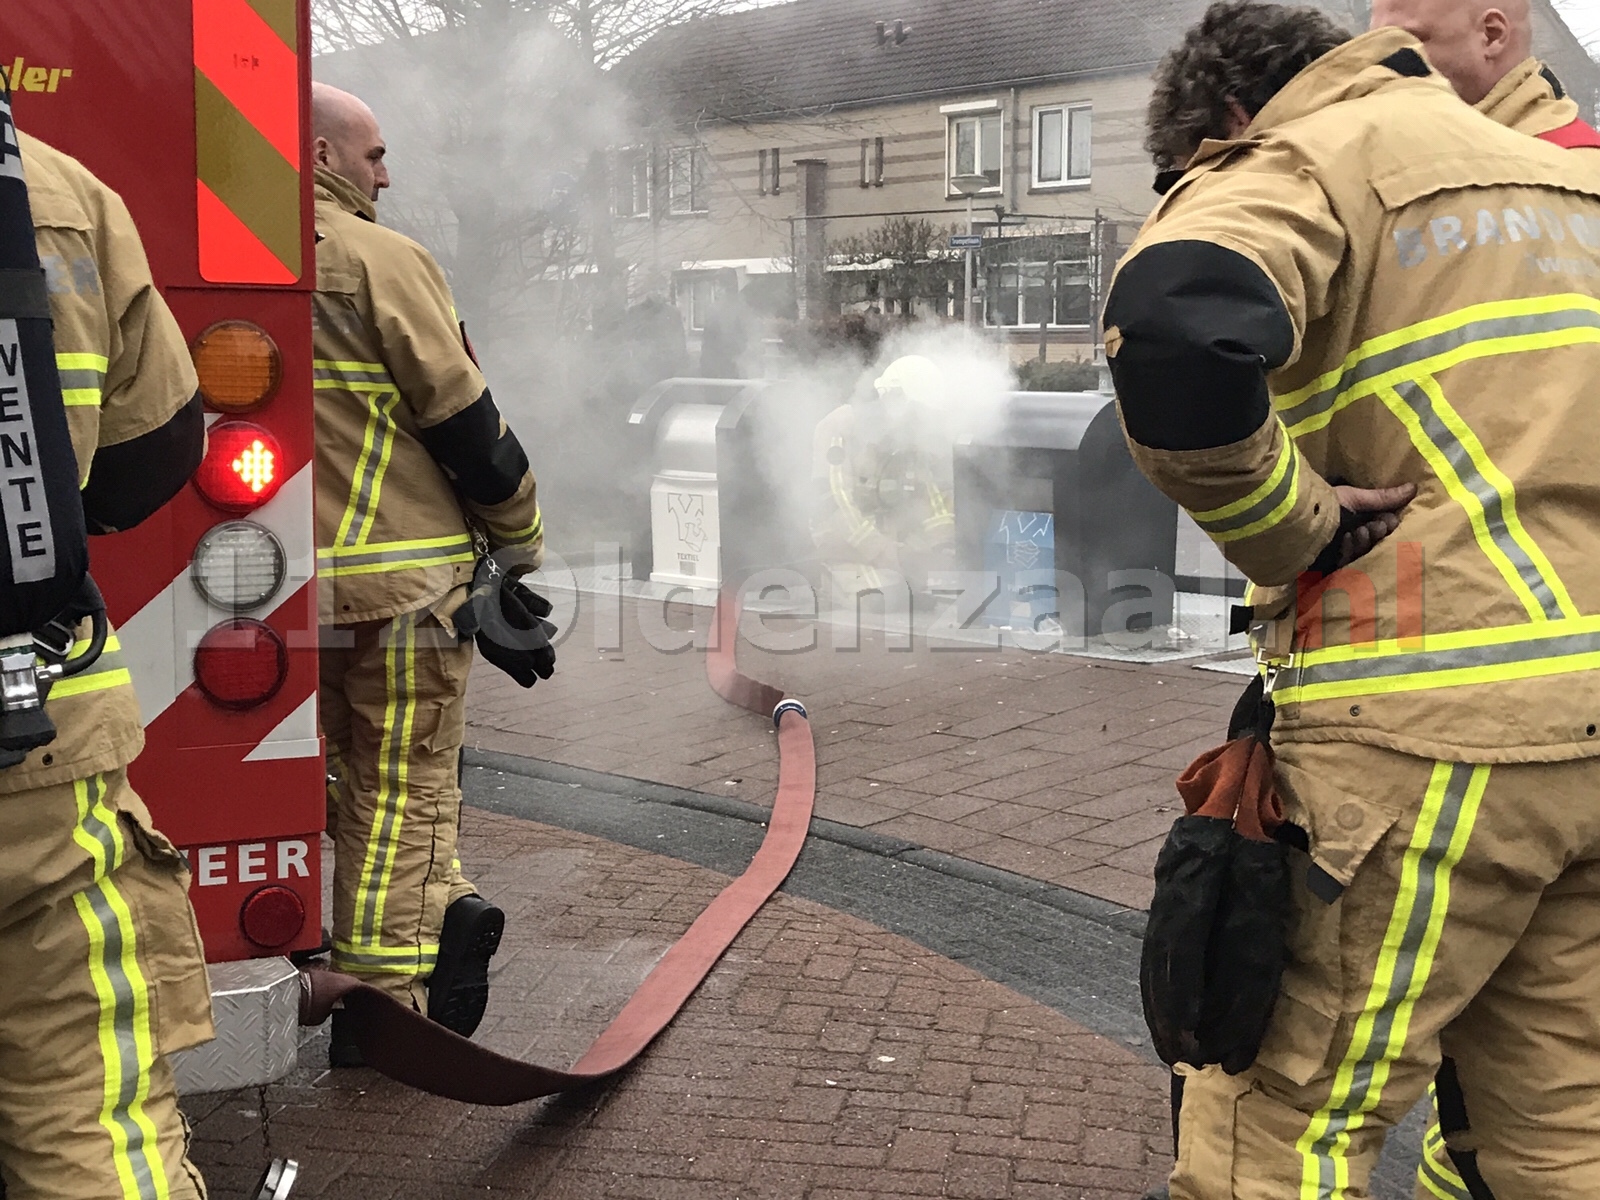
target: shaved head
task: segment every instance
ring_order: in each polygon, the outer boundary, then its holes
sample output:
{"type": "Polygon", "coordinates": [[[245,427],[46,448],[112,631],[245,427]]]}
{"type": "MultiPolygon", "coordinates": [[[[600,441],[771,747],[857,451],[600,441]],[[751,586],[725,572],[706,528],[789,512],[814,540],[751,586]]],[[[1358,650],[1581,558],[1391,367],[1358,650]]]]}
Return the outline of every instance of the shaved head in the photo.
{"type": "Polygon", "coordinates": [[[384,160],[386,149],[376,117],[368,106],[356,96],[318,81],[312,85],[312,108],[313,158],[315,162],[354,184],[376,202],[380,191],[391,184],[384,160]]]}
{"type": "Polygon", "coordinates": [[[1400,27],[1421,40],[1430,61],[1468,103],[1479,104],[1505,75],[1532,53],[1531,11],[1528,0],[1395,0],[1373,0],[1372,27],[1400,27]]]}

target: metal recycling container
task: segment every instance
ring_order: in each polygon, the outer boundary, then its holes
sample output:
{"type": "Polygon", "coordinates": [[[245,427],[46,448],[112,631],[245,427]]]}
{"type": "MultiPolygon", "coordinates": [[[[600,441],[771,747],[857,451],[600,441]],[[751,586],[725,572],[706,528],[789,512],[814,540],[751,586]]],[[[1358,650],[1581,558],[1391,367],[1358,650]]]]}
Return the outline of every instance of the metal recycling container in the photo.
{"type": "Polygon", "coordinates": [[[648,497],[632,546],[634,577],[671,585],[710,589],[765,567],[795,564],[810,554],[804,517],[804,491],[813,419],[801,390],[780,381],[677,378],[658,382],[641,396],[628,421],[638,434],[652,439],[653,466],[648,497]]]}
{"type": "Polygon", "coordinates": [[[1004,396],[994,419],[955,446],[954,471],[958,543],[964,568],[999,573],[1003,594],[989,608],[1010,623],[1029,624],[1038,618],[1042,592],[1059,593],[1059,621],[1068,634],[1091,637],[1166,628],[1172,621],[1178,508],[1139,474],[1124,441],[1112,395],[1102,393],[1013,392],[1004,396]],[[1073,576],[1082,589],[1082,604],[1068,582],[1052,588],[1038,587],[1057,573],[1073,576]],[[1041,566],[1046,517],[1053,556],[1052,564],[1041,566]]]}

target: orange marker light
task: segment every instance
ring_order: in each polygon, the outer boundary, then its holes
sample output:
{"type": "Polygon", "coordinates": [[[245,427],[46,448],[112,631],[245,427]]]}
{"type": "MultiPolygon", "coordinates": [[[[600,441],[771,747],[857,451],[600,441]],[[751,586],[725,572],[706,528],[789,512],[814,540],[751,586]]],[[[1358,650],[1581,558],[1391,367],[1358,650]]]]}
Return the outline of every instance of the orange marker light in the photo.
{"type": "Polygon", "coordinates": [[[196,338],[191,348],[203,398],[213,408],[228,413],[243,413],[261,407],[275,395],[282,378],[282,359],[277,345],[264,329],[250,322],[231,320],[213,324],[196,338]]]}

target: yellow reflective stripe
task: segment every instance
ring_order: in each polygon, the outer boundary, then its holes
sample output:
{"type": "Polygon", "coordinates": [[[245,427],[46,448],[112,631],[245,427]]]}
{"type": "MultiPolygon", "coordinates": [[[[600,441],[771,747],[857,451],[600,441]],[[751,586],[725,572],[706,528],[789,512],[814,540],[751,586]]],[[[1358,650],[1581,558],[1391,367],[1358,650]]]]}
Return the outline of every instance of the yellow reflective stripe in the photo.
{"type": "Polygon", "coordinates": [[[1346,1055],[1336,1072],[1328,1103],[1313,1116],[1296,1146],[1302,1158],[1301,1200],[1345,1200],[1350,1183],[1349,1154],[1352,1132],[1364,1126],[1367,1115],[1379,1105],[1393,1065],[1406,1046],[1414,1008],[1427,983],[1449,908],[1451,874],[1465,851],[1489,776],[1489,766],[1437,762],[1415,828],[1402,860],[1398,891],[1367,997],[1354,1028],[1346,1055]]]}
{"type": "Polygon", "coordinates": [[[1292,440],[1285,434],[1278,458],[1266,481],[1237,501],[1215,509],[1189,513],[1202,530],[1216,542],[1225,543],[1244,539],[1269,530],[1285,519],[1298,499],[1299,487],[1300,455],[1292,440]]]}
{"type": "Polygon", "coordinates": [[[1534,621],[1577,616],[1578,611],[1547,558],[1526,531],[1517,516],[1514,485],[1491,461],[1481,442],[1449,402],[1437,382],[1430,375],[1379,389],[1379,398],[1406,429],[1412,443],[1451,497],[1466,513],[1479,546],[1534,621]]]}
{"type": "MultiPolygon", "coordinates": [[[[829,475],[830,492],[843,515],[847,525],[847,539],[853,545],[858,545],[875,531],[875,525],[863,516],[855,504],[849,488],[842,463],[830,464],[829,475]]],[[[843,440],[835,438],[830,448],[844,449],[843,440]]]]}
{"type": "Polygon", "coordinates": [[[503,540],[507,545],[523,544],[540,538],[543,534],[542,511],[536,508],[535,518],[531,525],[506,535],[503,540]]]}
{"type": "Polygon", "coordinates": [[[320,549],[317,556],[319,573],[329,577],[341,577],[379,573],[474,561],[476,555],[469,535],[456,534],[435,538],[365,544],[320,549]]]}
{"type": "Polygon", "coordinates": [[[346,546],[358,543],[370,534],[383,475],[386,471],[394,439],[395,427],[391,414],[399,402],[399,394],[390,391],[369,400],[368,419],[363,438],[363,445],[353,472],[347,505],[335,537],[336,544],[346,546]]]}
{"type": "Polygon", "coordinates": [[[1292,682],[1275,693],[1279,703],[1307,702],[1509,681],[1600,669],[1600,617],[1586,617],[1427,635],[1420,642],[1391,639],[1298,652],[1290,677],[1292,682]]]}
{"type": "Polygon", "coordinates": [[[356,393],[380,393],[394,390],[395,384],[385,365],[381,363],[316,359],[313,364],[313,385],[315,390],[345,390],[356,393]]]}
{"type": "Polygon", "coordinates": [[[158,1134],[144,1107],[156,1054],[150,1024],[150,993],[138,961],[137,928],[129,906],[110,876],[126,858],[126,847],[115,815],[105,803],[105,781],[101,775],[73,783],[78,817],[73,836],[75,843],[89,855],[94,869],[94,881],[72,898],[88,939],[88,970],[100,1006],[97,1037],[106,1071],[99,1122],[111,1138],[114,1162],[123,1200],[170,1200],[170,1187],[160,1155],[158,1134]]]}
{"type": "MultiPolygon", "coordinates": [[[[1423,1151],[1418,1170],[1418,1184],[1441,1200],[1473,1200],[1464,1180],[1454,1169],[1448,1158],[1448,1152],[1439,1122],[1436,1117],[1425,1132],[1422,1145],[1423,1151]]],[[[1430,1096],[1436,1095],[1436,1086],[1429,1084],[1430,1096]]]]}
{"type": "MultiPolygon", "coordinates": [[[[132,684],[130,671],[124,666],[120,654],[120,639],[114,633],[109,635],[100,659],[84,672],[58,681],[51,686],[48,700],[58,700],[132,684]]],[[[76,642],[69,654],[69,662],[82,656],[91,644],[87,639],[76,642]]]]}
{"type": "Polygon", "coordinates": [[[109,360],[106,356],[89,353],[57,353],[55,357],[64,405],[69,406],[98,407],[102,403],[105,378],[109,367],[109,360]]]}
{"type": "MultiPolygon", "coordinates": [[[[348,950],[337,955],[341,964],[398,973],[417,973],[412,959],[391,967],[373,966],[385,954],[381,939],[389,889],[399,849],[409,791],[409,773],[416,706],[411,691],[415,681],[415,614],[404,614],[390,623],[385,657],[386,707],[378,754],[379,786],[356,891],[353,936],[348,950]]],[[[401,954],[417,956],[418,946],[402,947],[401,954]]]]}
{"type": "Polygon", "coordinates": [[[1468,307],[1373,338],[1353,350],[1341,364],[1300,389],[1275,398],[1274,405],[1295,438],[1326,427],[1333,416],[1348,405],[1419,373],[1434,374],[1463,362],[1506,354],[1600,342],[1600,300],[1569,292],[1555,296],[1491,302],[1468,307]]]}

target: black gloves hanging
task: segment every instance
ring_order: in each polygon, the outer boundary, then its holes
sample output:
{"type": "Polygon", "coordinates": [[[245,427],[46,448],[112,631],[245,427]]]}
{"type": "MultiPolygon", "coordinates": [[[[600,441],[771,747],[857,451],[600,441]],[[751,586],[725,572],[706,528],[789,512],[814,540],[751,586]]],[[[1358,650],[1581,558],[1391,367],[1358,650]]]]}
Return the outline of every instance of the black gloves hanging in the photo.
{"type": "Polygon", "coordinates": [[[538,680],[552,677],[557,657],[552,643],[558,628],[547,619],[553,608],[549,602],[517,580],[508,577],[491,555],[477,562],[468,599],[455,616],[455,625],[463,638],[473,637],[484,658],[525,688],[531,688],[538,680]]]}

